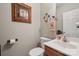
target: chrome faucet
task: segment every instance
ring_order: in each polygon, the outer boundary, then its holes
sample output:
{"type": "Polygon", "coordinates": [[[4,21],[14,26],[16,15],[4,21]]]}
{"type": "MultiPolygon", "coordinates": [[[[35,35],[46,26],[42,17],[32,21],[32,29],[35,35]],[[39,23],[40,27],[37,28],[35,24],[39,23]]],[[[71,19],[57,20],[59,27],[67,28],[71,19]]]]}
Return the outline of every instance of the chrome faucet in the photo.
{"type": "Polygon", "coordinates": [[[64,38],[62,40],[65,42],[67,42],[67,39],[65,35],[64,38]]]}
{"type": "Polygon", "coordinates": [[[68,41],[65,35],[65,33],[64,31],[62,41],[67,42],[68,41]]]}

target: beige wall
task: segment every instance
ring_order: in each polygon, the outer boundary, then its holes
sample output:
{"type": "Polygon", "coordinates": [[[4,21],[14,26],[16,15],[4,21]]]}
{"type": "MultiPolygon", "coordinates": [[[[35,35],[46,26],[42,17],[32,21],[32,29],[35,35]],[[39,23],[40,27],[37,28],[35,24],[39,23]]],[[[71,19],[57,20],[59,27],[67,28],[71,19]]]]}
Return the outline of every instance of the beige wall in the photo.
{"type": "Polygon", "coordinates": [[[20,57],[20,55],[23,56],[28,55],[29,50],[35,47],[36,47],[36,46],[40,39],[39,40],[39,35],[40,21],[40,4],[38,3],[39,4],[35,4],[37,3],[31,4],[32,8],[32,23],[30,24],[26,23],[12,22],[11,16],[12,18],[11,13],[11,4],[9,3],[10,4],[6,3],[2,3],[1,5],[0,3],[0,43],[2,47],[2,55],[12,56],[10,55],[15,56],[19,55],[20,57]],[[11,39],[12,38],[18,38],[18,42],[17,42],[12,46],[7,47],[5,44],[6,44],[7,40],[11,39]]]}
{"type": "Polygon", "coordinates": [[[41,3],[40,6],[40,18],[41,22],[40,25],[41,23],[40,27],[41,25],[40,31],[40,35],[48,38],[54,38],[54,32],[49,29],[48,24],[49,23],[44,22],[43,16],[44,18],[45,13],[47,13],[53,16],[54,15],[56,15],[56,4],[54,3],[41,3]]]}
{"type": "Polygon", "coordinates": [[[79,7],[79,3],[57,3],[56,11],[57,21],[57,29],[63,30],[63,12],[66,12],[74,9],[78,9],[79,7]]]}

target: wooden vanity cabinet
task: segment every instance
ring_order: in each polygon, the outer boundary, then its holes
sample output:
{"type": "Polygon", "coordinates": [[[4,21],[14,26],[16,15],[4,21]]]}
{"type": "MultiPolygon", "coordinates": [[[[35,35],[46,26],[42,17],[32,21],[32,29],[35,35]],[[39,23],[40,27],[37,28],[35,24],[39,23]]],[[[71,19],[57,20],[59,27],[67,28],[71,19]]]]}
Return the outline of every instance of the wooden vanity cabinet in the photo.
{"type": "Polygon", "coordinates": [[[44,55],[47,56],[66,56],[66,55],[59,52],[54,49],[47,46],[45,46],[45,51],[44,55]]]}

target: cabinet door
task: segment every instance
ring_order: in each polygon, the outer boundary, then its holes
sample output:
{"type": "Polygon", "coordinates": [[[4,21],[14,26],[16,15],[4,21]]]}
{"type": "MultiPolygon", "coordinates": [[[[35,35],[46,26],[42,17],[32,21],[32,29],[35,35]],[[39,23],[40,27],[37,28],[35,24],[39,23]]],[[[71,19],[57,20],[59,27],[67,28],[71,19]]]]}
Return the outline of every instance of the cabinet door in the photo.
{"type": "Polygon", "coordinates": [[[56,50],[53,49],[46,46],[45,47],[45,55],[50,56],[63,56],[65,55],[61,53],[56,51],[56,50]]]}

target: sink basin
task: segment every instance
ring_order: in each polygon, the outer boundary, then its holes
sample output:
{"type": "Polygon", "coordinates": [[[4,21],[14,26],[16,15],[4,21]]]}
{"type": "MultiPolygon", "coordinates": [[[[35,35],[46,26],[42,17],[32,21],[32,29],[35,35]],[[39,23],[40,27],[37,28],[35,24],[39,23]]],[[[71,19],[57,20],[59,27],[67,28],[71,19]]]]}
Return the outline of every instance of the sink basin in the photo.
{"type": "Polygon", "coordinates": [[[53,42],[57,45],[62,47],[66,49],[76,49],[77,48],[74,42],[70,41],[68,42],[58,41],[53,42]]]}
{"type": "Polygon", "coordinates": [[[76,46],[74,44],[68,43],[62,46],[65,48],[68,49],[76,49],[76,46]]]}

